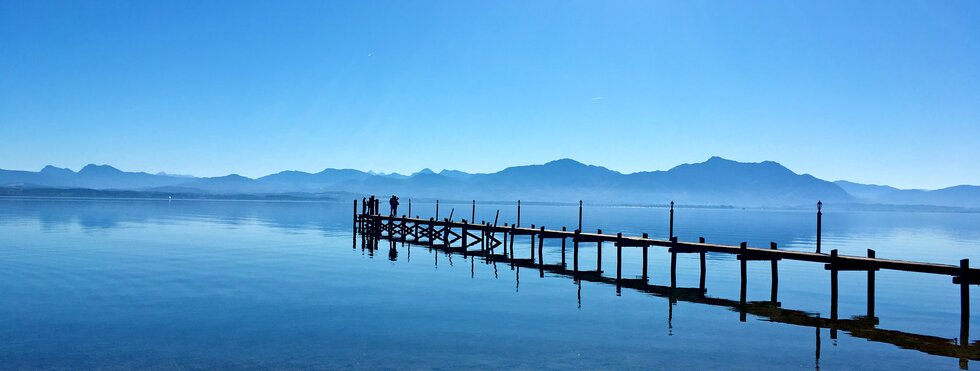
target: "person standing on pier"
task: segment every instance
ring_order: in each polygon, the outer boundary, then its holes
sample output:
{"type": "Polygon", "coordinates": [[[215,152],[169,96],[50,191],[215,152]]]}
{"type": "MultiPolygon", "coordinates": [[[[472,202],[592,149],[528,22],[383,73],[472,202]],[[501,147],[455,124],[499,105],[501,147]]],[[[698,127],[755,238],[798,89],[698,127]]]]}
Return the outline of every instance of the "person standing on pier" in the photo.
{"type": "Polygon", "coordinates": [[[390,199],[389,198],[390,212],[390,216],[394,217],[395,216],[397,215],[397,208],[399,204],[399,199],[396,195],[392,195],[390,199]]]}
{"type": "Polygon", "coordinates": [[[369,209],[368,211],[370,215],[375,215],[376,213],[376,199],[374,195],[373,194],[368,198],[369,209]]]}

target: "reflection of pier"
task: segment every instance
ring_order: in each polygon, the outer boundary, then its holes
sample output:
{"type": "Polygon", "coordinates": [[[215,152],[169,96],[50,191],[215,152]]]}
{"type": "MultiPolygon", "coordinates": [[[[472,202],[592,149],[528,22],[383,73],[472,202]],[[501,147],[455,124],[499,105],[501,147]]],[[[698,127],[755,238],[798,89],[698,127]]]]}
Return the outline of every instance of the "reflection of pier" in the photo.
{"type": "MultiPolygon", "coordinates": [[[[833,250],[828,254],[779,250],[774,242],[768,249],[749,247],[744,242],[737,246],[710,244],[701,239],[696,243],[678,241],[676,237],[665,240],[654,240],[644,233],[641,237],[605,234],[600,229],[595,233],[584,233],[580,230],[549,230],[542,227],[487,223],[472,224],[466,220],[459,221],[387,216],[358,213],[355,201],[355,230],[362,233],[362,247],[377,249],[379,238],[391,241],[392,254],[396,254],[394,240],[430,247],[451,254],[484,258],[488,262],[508,263],[511,267],[536,269],[543,278],[545,272],[584,281],[614,285],[618,291],[624,287],[649,294],[668,298],[671,302],[682,301],[726,307],[738,312],[742,321],[750,314],[776,322],[817,328],[819,345],[819,328],[829,328],[832,338],[836,338],[838,330],[846,331],[853,336],[937,355],[959,358],[961,368],[965,368],[969,359],[980,360],[980,345],[967,341],[969,332],[969,284],[980,283],[980,269],[971,269],[966,259],[958,266],[882,259],[876,258],[874,251],[869,249],[867,257],[843,256],[833,250]],[[877,328],[875,313],[875,270],[886,269],[951,276],[953,283],[961,286],[961,328],[959,340],[877,328]],[[781,308],[778,300],[778,262],[783,259],[821,263],[831,274],[831,307],[829,318],[806,312],[781,308]],[[736,301],[705,296],[706,252],[736,255],[740,262],[741,274],[740,298],[736,301]],[[867,315],[846,319],[838,319],[838,272],[844,270],[866,271],[868,275],[867,315]],[[772,270],[770,301],[746,301],[747,262],[754,260],[770,261],[772,270]],[[671,256],[670,287],[648,284],[648,250],[651,246],[667,248],[671,256]],[[676,270],[676,255],[681,253],[697,253],[700,259],[700,279],[698,288],[677,287],[676,270]],[[622,278],[622,251],[624,247],[642,248],[642,275],[636,279],[622,278]],[[605,276],[602,270],[602,245],[605,241],[616,247],[616,277],[605,276]],[[596,244],[596,269],[580,268],[579,257],[582,243],[596,244]],[[561,244],[561,262],[549,263],[544,261],[543,247],[547,239],[561,244]],[[530,240],[530,253],[526,258],[516,257],[514,249],[514,236],[528,236],[530,240]],[[571,257],[567,257],[571,239],[571,257]],[[571,259],[571,270],[567,261],[571,259]]],[[[671,233],[673,229],[673,209],[671,209],[671,233]]]]}

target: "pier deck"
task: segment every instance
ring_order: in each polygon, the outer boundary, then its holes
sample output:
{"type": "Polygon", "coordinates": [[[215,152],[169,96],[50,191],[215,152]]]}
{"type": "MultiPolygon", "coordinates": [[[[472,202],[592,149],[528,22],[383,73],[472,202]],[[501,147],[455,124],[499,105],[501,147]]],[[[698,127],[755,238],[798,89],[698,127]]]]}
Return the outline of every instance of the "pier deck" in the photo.
{"type": "MultiPolygon", "coordinates": [[[[967,359],[980,360],[980,346],[969,341],[969,285],[980,284],[980,269],[970,267],[968,258],[961,260],[959,265],[942,264],[878,258],[871,248],[866,256],[845,256],[832,249],[829,254],[820,253],[820,213],[818,208],[817,252],[779,250],[775,241],[767,248],[749,246],[744,242],[737,246],[707,243],[701,238],[696,242],[679,241],[673,234],[673,202],[670,211],[670,237],[665,239],[604,233],[599,229],[594,233],[562,227],[561,230],[514,225],[446,219],[393,216],[359,213],[356,200],[354,206],[354,228],[376,245],[378,239],[411,243],[471,257],[482,257],[487,261],[506,263],[512,266],[537,269],[542,276],[547,272],[580,280],[615,285],[619,291],[624,287],[655,295],[693,302],[725,306],[740,311],[743,322],[747,312],[775,321],[831,329],[832,338],[836,338],[837,329],[845,330],[859,337],[885,342],[934,354],[960,358],[960,367],[965,368],[967,359]],[[948,339],[876,328],[875,305],[875,272],[883,269],[952,277],[950,282],[959,286],[961,307],[959,339],[948,339]],[[778,262],[782,260],[820,263],[831,275],[831,297],[830,318],[823,318],[806,313],[778,308],[778,262]],[[740,264],[741,298],[737,301],[705,297],[706,253],[735,255],[740,264]],[[867,315],[852,319],[838,319],[838,271],[866,271],[868,276],[867,315]],[[766,302],[746,302],[747,261],[769,261],[772,267],[771,300],[766,302]],[[648,250],[652,247],[664,248],[671,254],[670,287],[648,284],[648,250]],[[678,288],[676,276],[677,254],[694,253],[700,256],[700,281],[698,288],[678,288]],[[638,279],[622,278],[622,248],[642,248],[642,274],[638,279]],[[616,277],[606,276],[602,270],[602,243],[609,243],[616,247],[616,277]],[[561,263],[545,263],[542,248],[546,240],[559,240],[561,245],[561,263]],[[596,245],[596,269],[583,269],[579,263],[583,243],[596,245]],[[530,256],[521,259],[514,255],[514,236],[530,236],[530,256]]],[[[581,203],[578,223],[581,229],[581,203]]],[[[518,204],[518,222],[520,218],[520,204],[518,204]]]]}

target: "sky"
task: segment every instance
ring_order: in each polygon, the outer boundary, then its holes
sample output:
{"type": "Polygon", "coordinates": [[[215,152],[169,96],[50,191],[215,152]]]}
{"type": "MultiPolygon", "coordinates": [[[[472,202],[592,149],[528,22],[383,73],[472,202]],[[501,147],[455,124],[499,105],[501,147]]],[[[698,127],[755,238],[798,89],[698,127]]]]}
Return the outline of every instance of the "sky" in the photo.
{"type": "Polygon", "coordinates": [[[408,173],[424,168],[488,172],[567,157],[624,172],[661,170],[718,156],[744,162],[777,161],[797,172],[828,179],[931,189],[980,181],[980,1],[952,1],[480,1],[28,1],[0,1],[0,168],[36,170],[48,164],[77,170],[88,163],[109,164],[124,170],[212,176],[234,173],[254,177],[285,170],[319,171],[329,167],[408,173]]]}

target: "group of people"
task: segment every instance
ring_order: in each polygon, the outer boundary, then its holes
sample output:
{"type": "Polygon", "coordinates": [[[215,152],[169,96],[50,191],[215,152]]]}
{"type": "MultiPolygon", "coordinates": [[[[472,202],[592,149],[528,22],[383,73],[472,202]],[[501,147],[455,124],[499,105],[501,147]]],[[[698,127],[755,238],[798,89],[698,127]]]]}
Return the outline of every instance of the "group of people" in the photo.
{"type": "MultiPolygon", "coordinates": [[[[362,198],[362,214],[376,215],[380,214],[380,200],[373,195],[368,198],[362,198]]],[[[390,210],[390,216],[397,216],[397,208],[400,203],[399,199],[396,195],[392,195],[389,200],[390,210]]]]}

